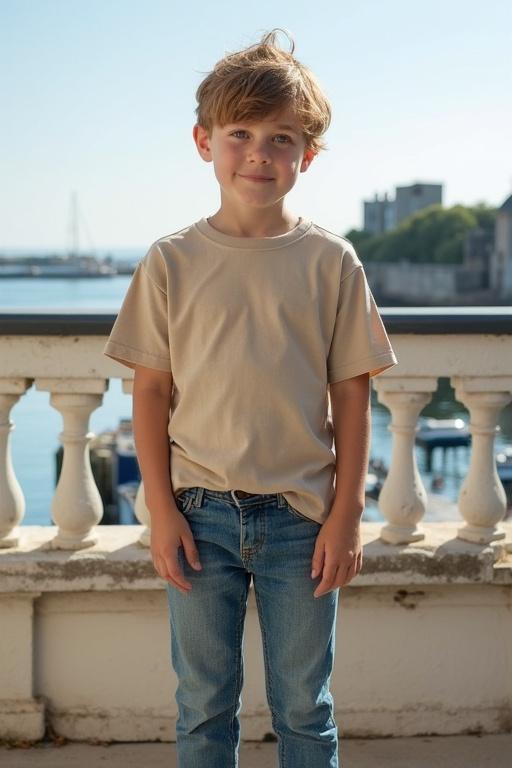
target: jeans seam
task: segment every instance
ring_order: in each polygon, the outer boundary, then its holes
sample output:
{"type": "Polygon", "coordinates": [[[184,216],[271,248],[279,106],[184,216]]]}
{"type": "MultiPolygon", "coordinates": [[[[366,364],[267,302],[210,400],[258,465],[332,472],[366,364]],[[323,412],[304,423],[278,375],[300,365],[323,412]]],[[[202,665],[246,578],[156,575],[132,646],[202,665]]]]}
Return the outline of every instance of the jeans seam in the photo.
{"type": "Polygon", "coordinates": [[[238,651],[238,623],[237,625],[235,635],[235,645],[237,653],[237,660],[236,662],[237,666],[236,677],[235,692],[232,710],[230,714],[230,730],[231,752],[232,757],[233,761],[233,768],[235,768],[236,764],[236,757],[234,756],[235,750],[234,720],[236,709],[236,699],[237,691],[239,686],[238,651]]]}
{"type": "MultiPolygon", "coordinates": [[[[271,666],[269,660],[267,644],[266,630],[264,624],[264,620],[262,608],[256,587],[254,590],[258,612],[260,623],[264,660],[265,660],[266,674],[265,678],[267,695],[271,713],[271,720],[274,731],[277,735],[275,712],[275,708],[272,695],[273,683],[272,679],[271,666]]],[[[284,756],[282,752],[282,738],[279,738],[279,752],[280,768],[284,768],[284,756]]]]}
{"type": "Polygon", "coordinates": [[[243,661],[242,656],[242,635],[241,628],[244,612],[244,607],[243,603],[244,597],[242,597],[242,601],[239,606],[239,616],[236,628],[235,640],[236,654],[236,678],[235,695],[232,710],[230,717],[230,723],[231,753],[233,757],[233,768],[237,768],[238,761],[237,760],[234,727],[235,714],[238,706],[242,684],[241,673],[243,661]]]}

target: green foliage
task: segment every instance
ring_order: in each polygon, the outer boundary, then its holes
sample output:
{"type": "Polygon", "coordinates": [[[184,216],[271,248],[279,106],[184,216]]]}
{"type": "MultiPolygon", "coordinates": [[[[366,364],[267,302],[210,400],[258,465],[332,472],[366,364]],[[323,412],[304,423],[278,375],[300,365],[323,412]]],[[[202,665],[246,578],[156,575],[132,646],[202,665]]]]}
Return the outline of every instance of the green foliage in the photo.
{"type": "Polygon", "coordinates": [[[478,225],[487,231],[492,233],[494,232],[497,209],[488,207],[485,203],[481,202],[471,209],[477,219],[478,225]]]}
{"type": "Polygon", "coordinates": [[[481,227],[490,233],[494,232],[496,209],[487,207],[483,202],[474,207],[465,207],[459,204],[445,210],[440,204],[432,205],[407,218],[395,229],[380,235],[373,235],[367,232],[352,229],[346,236],[355,246],[359,256],[363,261],[374,261],[395,262],[403,260],[413,263],[462,263],[464,243],[468,233],[476,227],[481,227]]]}
{"type": "Polygon", "coordinates": [[[364,230],[352,229],[348,231],[343,236],[349,240],[357,247],[362,243],[372,238],[373,236],[371,233],[364,230]]]}

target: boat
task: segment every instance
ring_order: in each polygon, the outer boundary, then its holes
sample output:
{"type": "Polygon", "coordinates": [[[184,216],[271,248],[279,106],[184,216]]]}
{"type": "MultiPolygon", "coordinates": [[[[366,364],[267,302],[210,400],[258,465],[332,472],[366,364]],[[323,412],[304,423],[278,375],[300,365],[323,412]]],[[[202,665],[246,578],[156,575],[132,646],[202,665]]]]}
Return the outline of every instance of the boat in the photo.
{"type": "Polygon", "coordinates": [[[115,262],[110,254],[101,258],[96,255],[93,248],[89,253],[80,252],[79,241],[79,214],[76,193],[72,193],[71,218],[72,245],[66,254],[51,253],[40,255],[29,254],[19,255],[0,254],[0,278],[108,278],[122,274],[132,274],[135,268],[134,264],[115,262]]]}
{"type": "Polygon", "coordinates": [[[415,440],[416,444],[431,449],[435,447],[451,447],[466,446],[470,444],[471,440],[471,435],[466,423],[462,418],[444,419],[438,419],[430,417],[420,417],[418,420],[418,429],[416,433],[415,440]]]}
{"type": "Polygon", "coordinates": [[[432,472],[432,454],[435,448],[441,447],[444,453],[449,448],[468,447],[471,443],[471,434],[466,423],[462,418],[444,419],[439,419],[431,417],[420,417],[418,420],[418,426],[415,437],[415,444],[423,448],[426,453],[426,472],[432,472]]]}
{"type": "Polygon", "coordinates": [[[43,256],[0,256],[0,278],[102,278],[115,276],[120,273],[114,265],[91,255],[73,255],[65,256],[54,254],[43,256]]]}

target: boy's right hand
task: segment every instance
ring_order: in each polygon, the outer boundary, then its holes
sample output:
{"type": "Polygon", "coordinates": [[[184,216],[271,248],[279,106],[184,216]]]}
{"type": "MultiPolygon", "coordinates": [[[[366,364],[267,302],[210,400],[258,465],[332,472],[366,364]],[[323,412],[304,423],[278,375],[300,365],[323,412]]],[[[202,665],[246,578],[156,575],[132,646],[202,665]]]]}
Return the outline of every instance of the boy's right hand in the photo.
{"type": "Polygon", "coordinates": [[[158,516],[153,515],[151,521],[151,530],[150,547],[154,566],[157,572],[161,577],[180,590],[183,594],[187,594],[192,587],[185,578],[178,560],[178,550],[181,545],[187,560],[195,570],[201,570],[198,551],[189,524],[177,507],[175,511],[170,511],[158,516]]]}

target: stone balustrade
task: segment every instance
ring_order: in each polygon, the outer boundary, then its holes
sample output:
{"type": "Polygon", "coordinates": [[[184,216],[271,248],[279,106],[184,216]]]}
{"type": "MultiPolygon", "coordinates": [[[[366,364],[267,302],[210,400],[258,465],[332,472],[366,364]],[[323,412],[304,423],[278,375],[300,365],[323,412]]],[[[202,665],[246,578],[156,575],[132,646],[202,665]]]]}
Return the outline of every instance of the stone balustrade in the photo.
{"type": "MultiPolygon", "coordinates": [[[[379,401],[389,409],[392,450],[389,470],[378,500],[384,523],[363,523],[364,569],[341,593],[339,663],[332,685],[344,732],[353,735],[415,735],[421,733],[458,733],[473,729],[496,733],[512,729],[512,522],[505,520],[506,497],[495,468],[494,443],[500,411],[512,400],[512,312],[501,308],[381,310],[400,364],[371,381],[379,401]],[[425,523],[426,495],[416,464],[414,441],[418,417],[436,389],[439,377],[449,377],[458,399],[469,411],[472,440],[469,468],[458,499],[460,523],[425,523]]],[[[70,738],[103,738],[111,740],[169,739],[174,715],[164,587],[154,570],[148,549],[150,520],[141,486],[136,501],[137,526],[98,526],[104,510],[89,464],[90,419],[113,378],[122,378],[125,393],[131,393],[132,372],[101,354],[114,318],[109,314],[13,313],[0,315],[0,738],[40,738],[48,724],[70,738]],[[31,387],[50,392],[50,403],[62,416],[63,464],[51,507],[52,526],[24,526],[25,500],[9,450],[12,408],[31,387]]],[[[245,738],[261,738],[272,729],[265,701],[256,612],[249,611],[247,641],[249,649],[244,698],[245,738]]]]}
{"type": "MultiPolygon", "coordinates": [[[[387,542],[404,544],[424,538],[421,522],[426,509],[426,494],[415,461],[414,440],[419,414],[431,398],[440,376],[450,377],[457,399],[469,410],[472,441],[470,468],[462,487],[458,504],[463,523],[456,536],[469,541],[488,543],[505,538],[500,523],[506,515],[505,493],[497,474],[494,457],[494,439],[500,412],[512,399],[512,313],[498,307],[499,313],[487,315],[485,323],[480,315],[446,309],[444,315],[434,309],[415,315],[383,312],[400,363],[371,381],[379,399],[391,412],[392,454],[389,472],[380,493],[379,508],[386,521],[379,535],[387,542]],[[450,333],[449,317],[454,327],[450,333]]],[[[25,514],[25,501],[10,458],[9,437],[13,424],[9,417],[12,407],[31,387],[50,392],[50,403],[62,416],[63,429],[59,436],[64,449],[62,470],[52,503],[52,518],[57,527],[51,546],[72,550],[92,546],[97,540],[95,529],[102,516],[102,503],[90,469],[88,446],[91,436],[88,426],[91,412],[100,406],[110,378],[122,377],[124,392],[131,393],[133,372],[101,354],[106,336],[97,334],[102,327],[105,332],[112,322],[100,315],[86,319],[53,316],[53,326],[46,316],[18,316],[0,315],[0,360],[0,547],[13,547],[19,542],[19,526],[25,514]],[[73,321],[80,335],[69,330],[73,321]]],[[[147,544],[149,519],[140,490],[135,508],[141,524],[141,541],[147,544]]]]}

